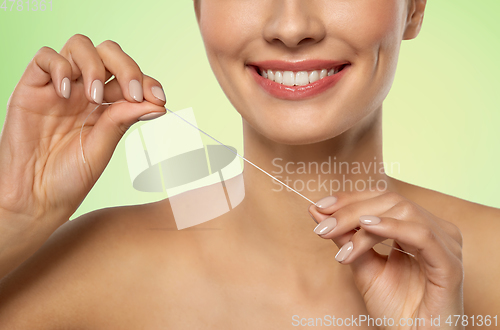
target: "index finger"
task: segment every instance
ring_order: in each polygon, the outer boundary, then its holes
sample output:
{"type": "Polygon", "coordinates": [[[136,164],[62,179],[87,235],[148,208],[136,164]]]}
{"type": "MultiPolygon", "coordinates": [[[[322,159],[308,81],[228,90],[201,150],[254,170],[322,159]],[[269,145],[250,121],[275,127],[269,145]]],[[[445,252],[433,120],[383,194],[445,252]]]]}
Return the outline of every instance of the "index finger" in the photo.
{"type": "Polygon", "coordinates": [[[117,81],[121,88],[123,96],[128,102],[143,102],[144,98],[143,83],[143,74],[138,64],[128,55],[124,52],[118,43],[110,40],[107,40],[97,46],[96,49],[107,70],[115,76],[115,80],[117,81]]]}

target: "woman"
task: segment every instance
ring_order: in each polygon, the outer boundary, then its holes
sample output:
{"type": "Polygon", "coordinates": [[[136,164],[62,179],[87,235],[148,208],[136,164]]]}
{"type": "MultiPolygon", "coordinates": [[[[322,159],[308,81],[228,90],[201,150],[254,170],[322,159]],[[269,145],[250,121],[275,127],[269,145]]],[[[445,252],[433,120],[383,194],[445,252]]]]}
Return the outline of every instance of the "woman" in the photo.
{"type": "MultiPolygon", "coordinates": [[[[316,206],[287,191],[276,189],[275,183],[254,168],[244,166],[245,198],[238,207],[210,222],[210,229],[201,224],[192,230],[166,231],[175,223],[168,199],[154,204],[99,210],[67,222],[106,166],[118,141],[133,123],[165,114],[165,98],[159,82],[142,74],[136,63],[111,40],[94,47],[88,37],[77,35],[71,38],[60,53],[45,47],[36,54],[10,98],[0,145],[0,214],[2,233],[1,251],[0,324],[3,328],[92,329],[281,329],[302,326],[355,326],[359,328],[406,328],[398,322],[420,322],[418,329],[473,328],[471,316],[481,316],[483,327],[500,309],[497,280],[499,256],[493,238],[483,237],[500,229],[500,211],[398,181],[380,171],[348,174],[328,173],[328,179],[382,183],[375,189],[358,189],[350,186],[330,197],[322,188],[306,191],[316,206]],[[81,160],[78,129],[97,103],[127,101],[99,109],[95,119],[90,119],[83,134],[86,163],[81,160]],[[386,238],[395,240],[394,246],[414,256],[393,249],[388,258],[375,252],[372,247],[386,238]],[[482,242],[488,242],[488,259],[482,242]],[[103,85],[113,75],[117,78],[103,85]]],[[[195,10],[210,64],[226,95],[243,118],[245,156],[272,173],[277,160],[288,167],[290,181],[317,179],[317,173],[298,171],[299,162],[320,164],[334,158],[336,162],[367,165],[382,158],[381,106],[392,84],[401,40],[416,38],[423,22],[426,0],[308,1],[245,1],[195,0],[195,10]]]]}

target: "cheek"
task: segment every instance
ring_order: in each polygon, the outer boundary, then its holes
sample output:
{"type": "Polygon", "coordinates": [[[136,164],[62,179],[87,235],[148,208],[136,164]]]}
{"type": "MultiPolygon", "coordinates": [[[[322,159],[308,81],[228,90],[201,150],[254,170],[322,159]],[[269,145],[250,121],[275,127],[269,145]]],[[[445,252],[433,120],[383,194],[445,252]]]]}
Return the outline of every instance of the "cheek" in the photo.
{"type": "Polygon", "coordinates": [[[348,0],[339,2],[338,6],[334,6],[333,11],[329,13],[331,17],[336,17],[336,19],[330,20],[332,25],[331,30],[336,30],[339,38],[343,39],[358,53],[375,48],[398,44],[401,39],[405,9],[406,9],[406,1],[402,0],[371,0],[355,1],[348,0]]]}
{"type": "Polygon", "coordinates": [[[257,19],[254,6],[251,1],[238,1],[210,0],[202,2],[200,14],[200,30],[205,46],[209,58],[213,56],[220,58],[236,57],[237,56],[241,57],[242,53],[246,48],[248,40],[251,38],[251,32],[255,33],[255,28],[251,28],[256,25],[257,19]],[[253,16],[247,14],[253,12],[253,16]]]}
{"type": "Polygon", "coordinates": [[[336,22],[332,22],[332,29],[336,29],[336,34],[348,47],[353,59],[357,74],[352,76],[350,92],[360,95],[366,95],[362,102],[370,102],[370,106],[362,105],[367,109],[378,107],[387,95],[394,79],[405,20],[407,1],[403,0],[339,0],[339,9],[336,22]]]}

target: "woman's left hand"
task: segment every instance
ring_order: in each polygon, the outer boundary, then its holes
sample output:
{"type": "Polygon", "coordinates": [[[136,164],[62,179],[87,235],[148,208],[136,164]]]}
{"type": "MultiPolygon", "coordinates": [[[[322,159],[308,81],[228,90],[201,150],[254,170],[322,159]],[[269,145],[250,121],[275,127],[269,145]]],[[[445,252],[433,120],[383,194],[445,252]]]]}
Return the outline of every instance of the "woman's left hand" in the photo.
{"type": "Polygon", "coordinates": [[[396,323],[392,326],[382,326],[383,329],[401,329],[398,323],[403,320],[420,318],[425,320],[425,326],[407,327],[422,329],[462,329],[461,320],[455,324],[458,315],[463,315],[463,290],[462,235],[457,226],[435,216],[418,205],[402,196],[392,192],[363,192],[341,193],[319,200],[317,206],[311,205],[309,211],[319,224],[314,230],[321,238],[333,240],[340,249],[335,257],[338,262],[351,265],[355,283],[363,298],[370,316],[374,318],[391,318],[396,323]],[[373,246],[389,238],[394,240],[394,246],[414,255],[414,257],[393,249],[387,257],[372,250],[373,246]],[[436,317],[440,317],[440,326],[430,324],[432,318],[436,324],[436,317]]]}

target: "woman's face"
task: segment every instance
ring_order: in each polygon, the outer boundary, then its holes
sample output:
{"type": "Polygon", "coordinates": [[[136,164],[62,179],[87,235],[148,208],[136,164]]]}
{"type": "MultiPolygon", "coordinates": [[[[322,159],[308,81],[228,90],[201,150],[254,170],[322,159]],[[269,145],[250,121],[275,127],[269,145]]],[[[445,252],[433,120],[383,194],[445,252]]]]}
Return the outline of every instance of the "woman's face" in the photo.
{"type": "Polygon", "coordinates": [[[194,0],[200,29],[210,64],[222,88],[229,99],[242,116],[254,129],[273,141],[288,144],[302,144],[318,142],[337,136],[350,128],[381,106],[390,89],[395,73],[401,40],[407,38],[413,0],[194,0]],[[268,72],[267,78],[261,71],[268,72]]]}

